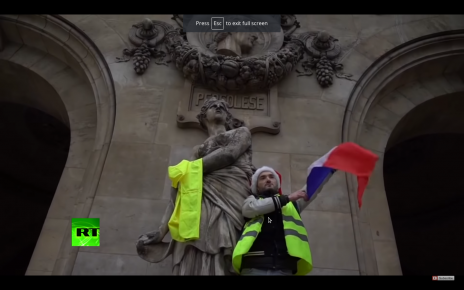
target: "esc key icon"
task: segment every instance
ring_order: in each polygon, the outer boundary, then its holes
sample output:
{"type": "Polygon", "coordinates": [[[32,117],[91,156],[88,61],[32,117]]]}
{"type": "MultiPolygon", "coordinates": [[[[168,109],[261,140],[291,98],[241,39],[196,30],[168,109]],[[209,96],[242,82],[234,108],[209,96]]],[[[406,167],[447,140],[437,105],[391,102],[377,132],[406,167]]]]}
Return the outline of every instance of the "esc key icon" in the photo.
{"type": "Polygon", "coordinates": [[[212,17],[211,20],[211,30],[224,30],[224,17],[212,17]]]}

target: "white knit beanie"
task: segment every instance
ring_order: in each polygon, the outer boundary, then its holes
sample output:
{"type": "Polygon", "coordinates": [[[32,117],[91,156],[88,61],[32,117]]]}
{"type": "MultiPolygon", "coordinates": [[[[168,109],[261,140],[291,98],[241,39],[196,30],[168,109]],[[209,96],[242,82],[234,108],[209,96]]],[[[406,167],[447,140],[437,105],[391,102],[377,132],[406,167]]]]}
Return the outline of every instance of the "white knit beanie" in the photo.
{"type": "Polygon", "coordinates": [[[279,190],[279,193],[281,193],[280,189],[281,187],[281,182],[279,174],[273,169],[267,166],[264,166],[256,170],[252,177],[251,189],[254,195],[255,194],[256,196],[257,192],[257,182],[260,175],[262,173],[267,171],[272,173],[274,176],[277,182],[277,186],[279,190]]]}

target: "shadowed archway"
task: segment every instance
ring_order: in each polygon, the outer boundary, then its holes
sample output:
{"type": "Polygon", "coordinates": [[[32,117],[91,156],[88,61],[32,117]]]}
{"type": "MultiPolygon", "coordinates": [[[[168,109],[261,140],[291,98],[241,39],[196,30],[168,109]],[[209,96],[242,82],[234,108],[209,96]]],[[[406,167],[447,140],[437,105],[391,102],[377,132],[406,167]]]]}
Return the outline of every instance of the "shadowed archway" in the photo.
{"type": "Polygon", "coordinates": [[[462,113],[464,109],[464,94],[456,93],[435,98],[419,105],[403,117],[391,134],[384,157],[383,170],[386,193],[403,275],[464,275],[462,264],[464,237],[462,230],[464,226],[464,183],[462,167],[464,160],[464,119],[462,113]]]}
{"type": "Polygon", "coordinates": [[[0,127],[2,131],[0,138],[0,219],[6,223],[2,232],[6,238],[0,249],[0,272],[6,275],[21,275],[25,274],[61,177],[68,155],[70,143],[70,131],[68,126],[55,118],[37,109],[15,103],[0,102],[0,127]]]}
{"type": "Polygon", "coordinates": [[[42,15],[0,15],[0,28],[2,32],[2,45],[0,52],[0,100],[37,109],[59,120],[69,128],[69,152],[51,203],[27,268],[26,275],[71,275],[79,248],[71,246],[71,218],[85,218],[89,216],[97,189],[99,180],[108,152],[115,121],[115,93],[113,80],[107,63],[101,52],[84,32],[59,15],[42,15]]]}
{"type": "Polygon", "coordinates": [[[464,153],[462,149],[464,142],[464,134],[433,134],[416,137],[403,142],[388,150],[385,155],[384,172],[385,187],[403,275],[463,275],[462,258],[464,254],[464,236],[462,232],[464,225],[464,181],[460,164],[464,164],[464,153]]]}

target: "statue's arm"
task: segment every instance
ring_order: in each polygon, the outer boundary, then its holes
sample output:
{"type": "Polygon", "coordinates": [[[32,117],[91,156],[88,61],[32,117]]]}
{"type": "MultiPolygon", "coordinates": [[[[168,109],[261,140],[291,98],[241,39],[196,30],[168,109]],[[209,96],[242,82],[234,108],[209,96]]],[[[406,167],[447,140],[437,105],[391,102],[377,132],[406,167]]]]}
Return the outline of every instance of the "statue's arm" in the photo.
{"type": "Polygon", "coordinates": [[[244,127],[235,130],[234,134],[228,146],[219,149],[212,152],[203,158],[203,173],[209,173],[222,168],[232,165],[251,145],[252,141],[251,134],[248,128],[244,127]]]}
{"type": "Polygon", "coordinates": [[[289,198],[285,195],[269,197],[261,199],[258,199],[251,195],[244,202],[242,209],[242,215],[247,218],[253,218],[260,215],[264,215],[275,211],[280,209],[284,206],[289,202],[289,198]]]}

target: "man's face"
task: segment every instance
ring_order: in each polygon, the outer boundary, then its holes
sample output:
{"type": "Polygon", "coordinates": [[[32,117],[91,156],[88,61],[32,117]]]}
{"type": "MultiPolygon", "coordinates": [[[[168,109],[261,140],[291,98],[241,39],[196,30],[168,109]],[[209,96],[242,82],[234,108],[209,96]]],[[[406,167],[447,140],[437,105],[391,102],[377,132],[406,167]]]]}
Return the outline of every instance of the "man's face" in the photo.
{"type": "Polygon", "coordinates": [[[277,192],[278,190],[277,185],[277,181],[272,173],[273,172],[265,171],[259,175],[257,185],[257,189],[258,193],[261,193],[265,191],[271,190],[277,192]]]}

